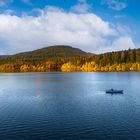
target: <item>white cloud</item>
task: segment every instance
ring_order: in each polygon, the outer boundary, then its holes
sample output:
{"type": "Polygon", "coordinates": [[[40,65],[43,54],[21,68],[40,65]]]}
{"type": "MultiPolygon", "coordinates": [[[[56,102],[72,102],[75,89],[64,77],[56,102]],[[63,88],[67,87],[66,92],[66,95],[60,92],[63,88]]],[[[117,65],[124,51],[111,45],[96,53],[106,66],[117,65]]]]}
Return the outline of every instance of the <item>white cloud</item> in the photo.
{"type": "Polygon", "coordinates": [[[14,10],[8,9],[4,11],[4,14],[11,15],[12,15],[16,12],[14,10]]]}
{"type": "Polygon", "coordinates": [[[13,15],[0,14],[0,41],[5,43],[3,44],[8,47],[4,48],[3,46],[0,51],[4,53],[14,53],[22,51],[27,51],[32,50],[51,45],[62,44],[68,45],[72,45],[73,47],[77,47],[86,51],[90,51],[94,53],[98,53],[103,52],[110,50],[119,50],[136,47],[136,46],[131,37],[126,31],[124,34],[120,27],[119,29],[117,24],[113,26],[108,22],[103,20],[98,16],[92,13],[77,14],[72,12],[66,12],[62,9],[54,7],[47,7],[43,10],[39,9],[38,10],[41,14],[36,17],[27,15],[20,17],[13,15]]]}
{"type": "Polygon", "coordinates": [[[132,49],[136,48],[137,45],[135,44],[130,36],[121,36],[117,38],[110,43],[110,47],[109,45],[103,48],[102,49],[103,52],[117,51],[120,50],[126,50],[130,48],[132,49]]]}
{"type": "Polygon", "coordinates": [[[132,49],[136,47],[131,37],[129,36],[122,36],[120,37],[113,42],[112,46],[114,49],[115,50],[120,50],[124,49],[124,50],[129,48],[133,48],[132,49]]]}
{"type": "Polygon", "coordinates": [[[6,3],[2,0],[0,0],[0,7],[4,6],[5,4],[6,3]]]}
{"type": "Polygon", "coordinates": [[[0,0],[0,7],[6,6],[7,4],[13,2],[13,0],[0,0]]]}
{"type": "Polygon", "coordinates": [[[31,1],[29,0],[20,0],[25,3],[29,3],[31,1]]]}
{"type": "Polygon", "coordinates": [[[125,16],[127,15],[115,15],[114,18],[118,19],[123,18],[127,17],[125,16]]]}
{"type": "Polygon", "coordinates": [[[79,0],[79,3],[78,4],[71,7],[71,9],[73,12],[84,13],[88,12],[91,8],[91,5],[86,2],[88,1],[84,0],[79,0]]]}
{"type": "Polygon", "coordinates": [[[108,6],[108,8],[110,8],[114,10],[118,10],[119,11],[127,7],[126,0],[102,0],[102,4],[104,4],[108,6]]]}
{"type": "Polygon", "coordinates": [[[31,0],[21,0],[23,3],[27,4],[32,5],[32,4],[31,0]]]}

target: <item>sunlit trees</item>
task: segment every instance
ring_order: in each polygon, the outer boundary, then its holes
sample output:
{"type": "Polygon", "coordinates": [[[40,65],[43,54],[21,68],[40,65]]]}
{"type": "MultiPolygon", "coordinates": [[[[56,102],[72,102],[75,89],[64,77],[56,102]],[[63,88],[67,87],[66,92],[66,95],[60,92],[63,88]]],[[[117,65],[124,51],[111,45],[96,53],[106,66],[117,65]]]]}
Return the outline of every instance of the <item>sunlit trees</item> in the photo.
{"type": "Polygon", "coordinates": [[[24,64],[20,66],[20,72],[30,72],[31,70],[30,66],[26,64],[24,64]]]}
{"type": "Polygon", "coordinates": [[[70,62],[66,63],[64,63],[61,67],[61,71],[67,71],[65,72],[76,71],[81,71],[81,67],[73,64],[70,62]]]}
{"type": "Polygon", "coordinates": [[[15,65],[13,64],[2,64],[4,65],[0,65],[0,72],[15,72],[15,65]]]}
{"type": "Polygon", "coordinates": [[[86,62],[86,63],[82,65],[82,71],[88,71],[86,72],[95,71],[95,67],[96,65],[94,61],[90,62],[86,62]]]}
{"type": "Polygon", "coordinates": [[[138,69],[137,65],[138,67],[138,64],[137,63],[133,63],[130,68],[131,71],[137,71],[138,69]]]}

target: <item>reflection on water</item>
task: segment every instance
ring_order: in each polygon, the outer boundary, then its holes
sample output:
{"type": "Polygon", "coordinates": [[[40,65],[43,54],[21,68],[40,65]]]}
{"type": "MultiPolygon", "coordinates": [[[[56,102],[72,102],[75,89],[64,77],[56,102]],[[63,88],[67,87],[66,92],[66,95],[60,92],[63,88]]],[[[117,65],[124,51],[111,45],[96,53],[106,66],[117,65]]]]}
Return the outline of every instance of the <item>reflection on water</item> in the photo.
{"type": "Polygon", "coordinates": [[[108,139],[106,140],[115,139],[140,139],[140,85],[139,87],[140,79],[140,72],[108,73],[69,73],[53,72],[51,73],[23,73],[1,74],[0,75],[0,139],[5,140],[10,140],[49,139],[108,139]],[[110,89],[111,88],[124,90],[124,94],[120,95],[115,95],[105,94],[105,90],[110,89]]]}

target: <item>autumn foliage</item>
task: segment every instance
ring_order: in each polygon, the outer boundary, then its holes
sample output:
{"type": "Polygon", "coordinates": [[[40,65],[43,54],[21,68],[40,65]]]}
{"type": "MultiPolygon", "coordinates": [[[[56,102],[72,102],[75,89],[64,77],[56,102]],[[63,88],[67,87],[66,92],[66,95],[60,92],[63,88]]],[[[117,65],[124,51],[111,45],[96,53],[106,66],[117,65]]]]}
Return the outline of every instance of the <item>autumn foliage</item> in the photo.
{"type": "Polygon", "coordinates": [[[8,56],[0,57],[0,72],[37,72],[58,71],[70,72],[74,71],[93,72],[101,72],[120,71],[140,71],[140,49],[134,49],[132,50],[130,49],[126,51],[113,52],[96,55],[94,54],[90,54],[68,46],[58,46],[56,47],[52,46],[54,47],[45,48],[31,52],[23,53],[11,56],[8,56]]]}

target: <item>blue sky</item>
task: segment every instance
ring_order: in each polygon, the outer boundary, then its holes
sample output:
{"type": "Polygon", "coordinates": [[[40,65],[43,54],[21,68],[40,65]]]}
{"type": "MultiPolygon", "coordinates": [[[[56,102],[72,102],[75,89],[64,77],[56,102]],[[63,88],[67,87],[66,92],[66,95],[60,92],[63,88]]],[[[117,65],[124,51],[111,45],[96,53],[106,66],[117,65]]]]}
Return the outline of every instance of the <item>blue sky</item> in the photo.
{"type": "MultiPolygon", "coordinates": [[[[0,0],[0,1],[4,1],[5,5],[1,6],[1,10],[0,11],[3,12],[8,9],[14,10],[15,11],[17,15],[19,15],[23,12],[30,12],[32,9],[37,8],[43,8],[47,6],[48,5],[60,7],[66,9],[64,10],[69,10],[71,6],[78,4],[78,0],[0,0]]],[[[123,8],[119,10],[110,8],[109,9],[109,5],[105,2],[103,5],[103,1],[115,1],[115,0],[87,0],[87,3],[92,5],[91,13],[92,12],[93,12],[100,15],[100,16],[104,16],[104,13],[108,13],[111,16],[117,15],[119,14],[127,16],[129,18],[136,19],[140,19],[140,13],[139,15],[140,9],[140,1],[138,0],[117,0],[116,1],[121,2],[126,4],[126,7],[123,8]]]]}
{"type": "Polygon", "coordinates": [[[19,52],[32,50],[51,45],[61,44],[72,45],[73,47],[77,47],[83,50],[88,51],[95,53],[100,53],[109,51],[113,51],[122,50],[130,48],[140,48],[140,39],[139,41],[140,31],[139,27],[140,23],[140,0],[0,0],[0,54],[10,54],[19,52]]]}

